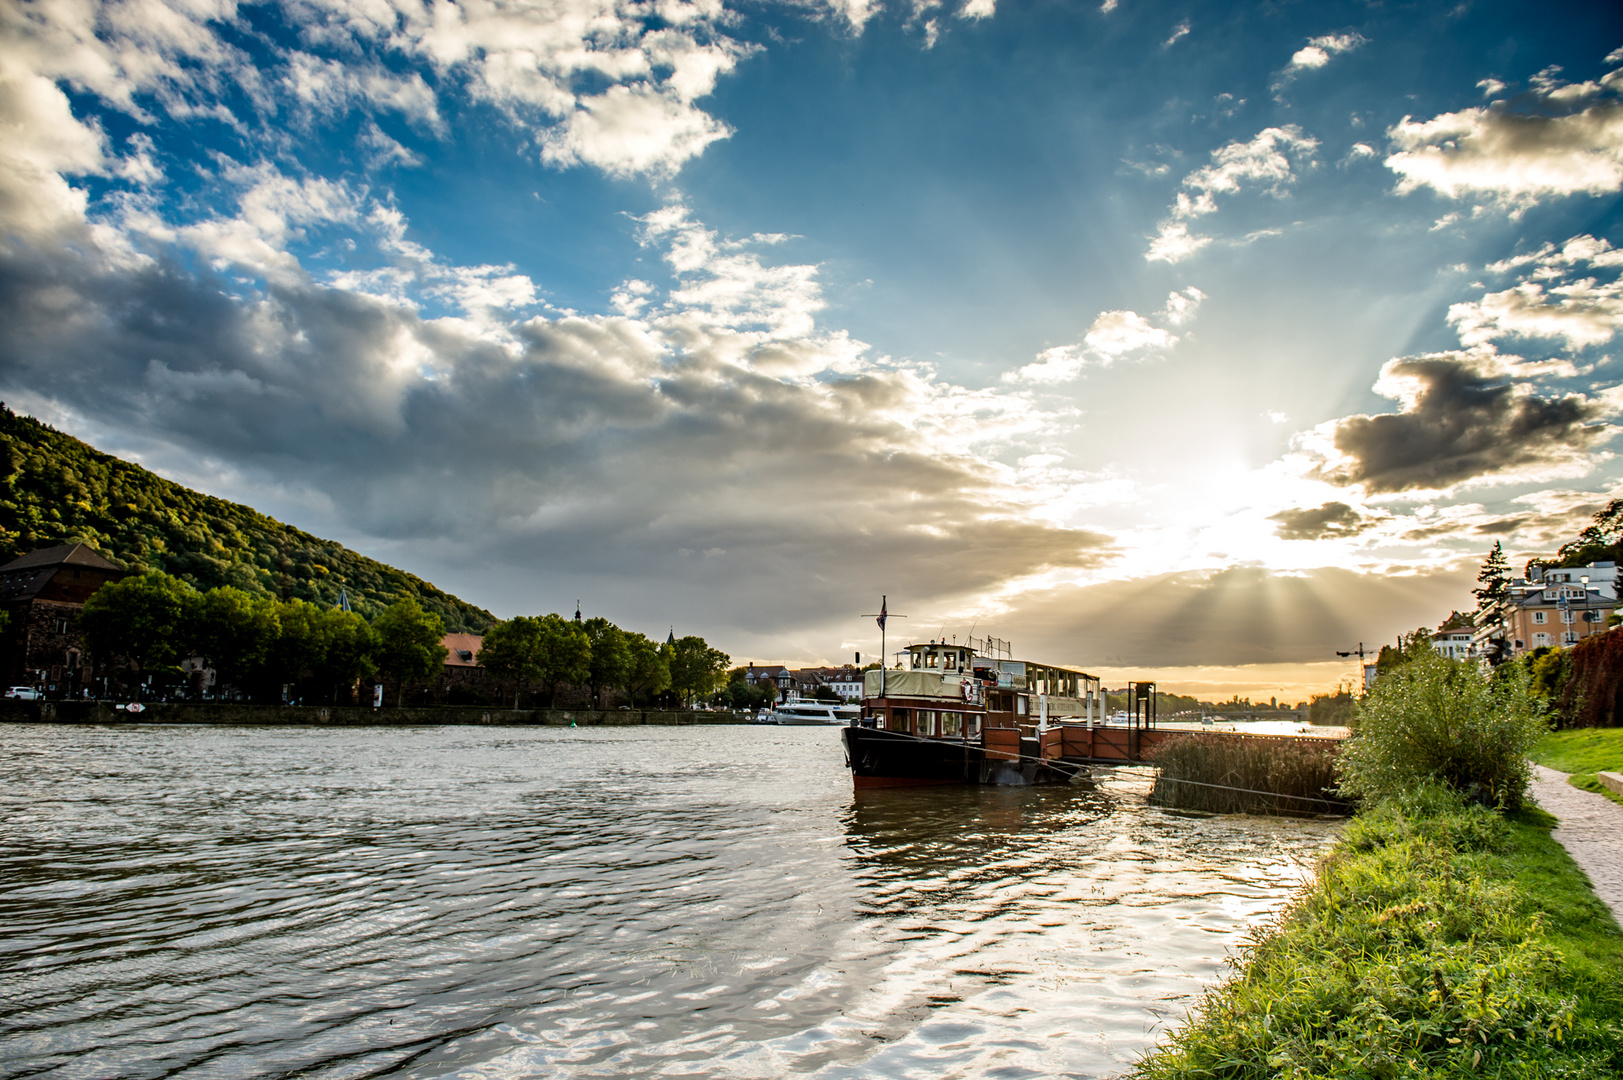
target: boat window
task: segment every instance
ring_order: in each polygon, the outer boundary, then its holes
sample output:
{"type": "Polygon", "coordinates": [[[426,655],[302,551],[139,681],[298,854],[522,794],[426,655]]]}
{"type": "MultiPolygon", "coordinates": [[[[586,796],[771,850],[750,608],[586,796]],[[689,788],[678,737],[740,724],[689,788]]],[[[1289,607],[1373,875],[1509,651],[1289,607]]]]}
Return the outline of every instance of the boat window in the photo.
{"type": "Polygon", "coordinates": [[[1019,715],[1027,715],[1027,699],[1023,696],[1016,696],[1016,713],[1019,715]]]}
{"type": "Polygon", "coordinates": [[[972,738],[978,737],[980,733],[981,719],[978,715],[972,714],[965,718],[965,736],[972,738]]]}
{"type": "Polygon", "coordinates": [[[942,718],[941,732],[943,736],[958,737],[962,732],[962,714],[954,713],[943,713],[942,718]]]}
{"type": "Polygon", "coordinates": [[[890,720],[890,729],[896,731],[910,731],[910,710],[899,708],[892,710],[890,720]]]}

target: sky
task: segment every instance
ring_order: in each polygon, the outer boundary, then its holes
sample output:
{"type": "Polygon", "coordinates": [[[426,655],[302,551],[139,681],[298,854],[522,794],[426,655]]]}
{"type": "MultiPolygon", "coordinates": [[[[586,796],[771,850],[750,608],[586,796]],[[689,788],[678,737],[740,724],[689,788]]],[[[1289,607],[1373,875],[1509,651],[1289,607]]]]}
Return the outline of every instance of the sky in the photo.
{"type": "Polygon", "coordinates": [[[1334,655],[1469,610],[1476,571],[1496,541],[1518,565],[1572,537],[1622,487],[1623,9],[1613,3],[796,0],[266,0],[0,0],[0,396],[11,406],[185,484],[240,502],[422,576],[502,617],[582,609],[653,636],[699,634],[742,661],[806,664],[877,658],[879,598],[888,596],[892,649],[904,638],[998,635],[1024,657],[1202,696],[1302,699],[1352,678],[1356,665],[1334,655]]]}

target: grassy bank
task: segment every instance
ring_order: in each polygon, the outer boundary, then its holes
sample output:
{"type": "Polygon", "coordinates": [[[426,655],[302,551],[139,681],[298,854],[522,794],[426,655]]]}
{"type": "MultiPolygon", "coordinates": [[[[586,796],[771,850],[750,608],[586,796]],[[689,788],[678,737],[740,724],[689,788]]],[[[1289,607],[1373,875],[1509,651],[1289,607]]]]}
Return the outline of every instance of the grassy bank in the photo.
{"type": "Polygon", "coordinates": [[[1209,994],[1189,1022],[1142,1062],[1135,1074],[1143,1080],[1202,1077],[1226,1080],[1331,1080],[1398,1077],[1589,1078],[1623,1075],[1623,933],[1562,848],[1549,834],[1552,818],[1533,808],[1502,816],[1432,785],[1368,808],[1351,822],[1309,889],[1256,944],[1235,977],[1209,994]]]}
{"type": "Polygon", "coordinates": [[[1603,786],[1596,775],[1602,771],[1623,772],[1623,728],[1595,728],[1553,732],[1545,736],[1532,750],[1530,757],[1539,764],[1571,774],[1569,783],[1586,790],[1599,793],[1623,805],[1623,798],[1603,786]]]}

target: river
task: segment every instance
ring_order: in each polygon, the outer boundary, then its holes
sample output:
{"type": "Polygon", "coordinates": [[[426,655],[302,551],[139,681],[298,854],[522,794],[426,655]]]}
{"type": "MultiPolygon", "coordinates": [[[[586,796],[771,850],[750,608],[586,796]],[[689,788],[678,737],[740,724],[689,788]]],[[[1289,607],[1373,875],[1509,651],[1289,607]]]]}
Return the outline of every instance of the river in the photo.
{"type": "Polygon", "coordinates": [[[1183,816],[1145,806],[1146,778],[1134,769],[1065,787],[916,789],[853,794],[835,728],[364,728],[52,727],[0,724],[0,1077],[770,1078],[1116,1076],[1180,1018],[1252,930],[1281,908],[1336,830],[1334,823],[1183,816]]]}

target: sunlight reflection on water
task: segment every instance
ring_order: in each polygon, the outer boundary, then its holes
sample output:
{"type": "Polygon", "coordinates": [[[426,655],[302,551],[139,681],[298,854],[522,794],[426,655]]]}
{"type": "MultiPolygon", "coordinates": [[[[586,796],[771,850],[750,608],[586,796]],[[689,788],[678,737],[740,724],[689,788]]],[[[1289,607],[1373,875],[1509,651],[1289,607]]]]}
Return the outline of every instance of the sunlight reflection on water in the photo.
{"type": "Polygon", "coordinates": [[[851,1077],[1114,1076],[1182,1014],[1249,929],[1282,907],[1336,827],[1329,823],[1186,817],[1144,806],[1147,779],[1128,771],[1061,788],[938,788],[853,794],[834,728],[388,729],[41,728],[5,724],[0,861],[8,887],[0,897],[0,1076],[242,1077],[295,1072],[308,1077],[851,1077]]]}

